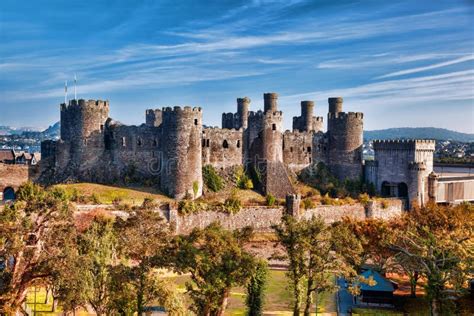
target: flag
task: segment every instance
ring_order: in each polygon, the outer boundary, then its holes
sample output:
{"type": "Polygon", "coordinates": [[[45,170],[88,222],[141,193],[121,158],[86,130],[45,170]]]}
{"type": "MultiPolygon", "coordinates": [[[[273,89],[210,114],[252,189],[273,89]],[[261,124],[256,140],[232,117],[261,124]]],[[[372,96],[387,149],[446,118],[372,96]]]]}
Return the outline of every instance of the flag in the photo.
{"type": "Polygon", "coordinates": [[[67,79],[65,82],[65,93],[67,93],[67,79]]]}

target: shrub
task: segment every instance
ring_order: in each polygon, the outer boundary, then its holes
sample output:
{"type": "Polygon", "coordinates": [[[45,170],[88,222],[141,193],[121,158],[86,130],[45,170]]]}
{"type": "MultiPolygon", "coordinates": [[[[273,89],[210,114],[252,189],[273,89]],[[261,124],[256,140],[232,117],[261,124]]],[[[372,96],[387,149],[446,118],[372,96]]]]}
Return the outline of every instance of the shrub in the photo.
{"type": "Polygon", "coordinates": [[[193,188],[194,198],[196,198],[199,190],[199,185],[198,181],[194,181],[193,184],[193,188]]]}
{"type": "Polygon", "coordinates": [[[209,165],[203,167],[203,179],[206,186],[210,190],[214,192],[217,192],[224,188],[224,182],[222,178],[220,177],[216,171],[213,166],[209,165]]]}
{"type": "Polygon", "coordinates": [[[321,199],[321,204],[324,205],[333,205],[335,204],[333,199],[326,193],[321,199]]]}
{"type": "Polygon", "coordinates": [[[242,206],[241,203],[241,201],[236,197],[230,197],[226,199],[223,205],[224,207],[224,211],[225,211],[229,213],[234,214],[240,211],[242,206]]]}
{"type": "Polygon", "coordinates": [[[303,208],[306,209],[310,209],[315,207],[315,203],[309,198],[307,198],[302,201],[303,205],[303,208]]]}
{"type": "Polygon", "coordinates": [[[365,206],[370,202],[370,198],[369,194],[365,193],[361,193],[363,194],[359,194],[358,198],[359,202],[365,206]]]}
{"type": "Polygon", "coordinates": [[[146,210],[150,210],[156,207],[156,205],[155,201],[151,198],[148,197],[144,199],[142,205],[141,204],[141,209],[146,210]]]}
{"type": "Polygon", "coordinates": [[[91,200],[93,204],[100,204],[101,204],[101,203],[100,199],[98,195],[94,193],[93,195],[92,193],[91,200]]]}
{"type": "Polygon", "coordinates": [[[273,195],[269,193],[269,194],[266,195],[266,202],[268,206],[272,206],[275,205],[276,201],[276,199],[273,195]]]}
{"type": "Polygon", "coordinates": [[[196,213],[204,210],[207,208],[207,204],[200,202],[189,200],[181,200],[178,204],[178,213],[182,215],[196,213]]]}
{"type": "Polygon", "coordinates": [[[252,181],[245,171],[243,167],[239,167],[235,172],[234,175],[236,183],[236,186],[241,189],[245,189],[247,190],[255,188],[252,181]]]}
{"type": "Polygon", "coordinates": [[[114,197],[112,201],[112,204],[115,206],[119,206],[123,200],[121,197],[114,197]]]}

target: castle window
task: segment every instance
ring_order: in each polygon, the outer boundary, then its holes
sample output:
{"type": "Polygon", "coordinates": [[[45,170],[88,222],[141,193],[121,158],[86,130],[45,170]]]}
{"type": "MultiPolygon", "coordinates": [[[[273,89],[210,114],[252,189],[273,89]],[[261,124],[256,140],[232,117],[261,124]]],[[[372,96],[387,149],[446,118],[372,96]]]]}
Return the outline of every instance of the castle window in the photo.
{"type": "Polygon", "coordinates": [[[206,141],[206,146],[209,147],[210,147],[210,141],[208,138],[206,141]]]}
{"type": "Polygon", "coordinates": [[[206,143],[206,140],[204,139],[202,139],[202,147],[205,147],[206,143]]]}
{"type": "Polygon", "coordinates": [[[153,146],[156,147],[158,146],[158,142],[155,138],[153,141],[153,146]]]}
{"type": "Polygon", "coordinates": [[[290,147],[290,152],[293,152],[293,147],[290,147]]]}
{"type": "Polygon", "coordinates": [[[272,130],[275,131],[276,129],[276,124],[272,124],[272,130]]]}
{"type": "Polygon", "coordinates": [[[227,140],[224,140],[223,143],[223,148],[229,148],[229,146],[227,140]]]}
{"type": "Polygon", "coordinates": [[[194,125],[198,125],[198,119],[194,119],[194,125]]]}
{"type": "Polygon", "coordinates": [[[311,153],[311,147],[308,146],[307,148],[307,152],[310,153],[311,153]]]}
{"type": "Polygon", "coordinates": [[[122,137],[122,146],[125,147],[126,147],[126,138],[124,137],[122,137]]]}
{"type": "Polygon", "coordinates": [[[104,129],[104,125],[100,125],[100,131],[102,132],[104,129]]]}
{"type": "Polygon", "coordinates": [[[312,159],[313,158],[309,157],[309,163],[311,163],[312,159]]]}
{"type": "Polygon", "coordinates": [[[142,146],[142,142],[141,138],[138,138],[137,140],[137,144],[138,146],[142,146]]]}
{"type": "Polygon", "coordinates": [[[237,148],[240,148],[240,140],[238,140],[237,143],[237,148]]]}

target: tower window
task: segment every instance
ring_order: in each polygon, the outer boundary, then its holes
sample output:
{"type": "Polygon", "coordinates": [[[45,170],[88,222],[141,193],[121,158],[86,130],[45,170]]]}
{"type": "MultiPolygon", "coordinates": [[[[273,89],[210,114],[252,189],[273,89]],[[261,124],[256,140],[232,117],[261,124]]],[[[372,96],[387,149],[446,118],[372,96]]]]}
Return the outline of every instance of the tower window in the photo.
{"type": "Polygon", "coordinates": [[[208,138],[206,141],[206,147],[210,147],[210,141],[208,138]]]}
{"type": "Polygon", "coordinates": [[[311,151],[311,147],[308,146],[307,148],[307,152],[310,153],[311,151]]]}
{"type": "Polygon", "coordinates": [[[194,119],[194,125],[198,125],[198,119],[194,119]]]}
{"type": "Polygon", "coordinates": [[[102,132],[104,129],[104,125],[100,125],[100,131],[102,132]]]}
{"type": "Polygon", "coordinates": [[[272,124],[272,130],[275,131],[276,129],[276,124],[272,124]]]}
{"type": "Polygon", "coordinates": [[[202,139],[202,147],[205,147],[206,143],[206,140],[204,139],[202,139]]]}
{"type": "Polygon", "coordinates": [[[224,140],[223,143],[223,148],[228,148],[229,146],[227,140],[224,140]]]}
{"type": "Polygon", "coordinates": [[[240,148],[240,140],[238,140],[237,143],[237,148],[240,148]]]}
{"type": "Polygon", "coordinates": [[[290,147],[290,152],[293,152],[293,147],[290,147]]]}
{"type": "Polygon", "coordinates": [[[138,138],[137,140],[137,144],[138,146],[142,146],[142,142],[141,138],[138,138]]]}
{"type": "Polygon", "coordinates": [[[125,147],[126,147],[126,138],[124,137],[122,137],[122,146],[125,147]]]}
{"type": "Polygon", "coordinates": [[[155,138],[153,141],[153,146],[156,147],[158,146],[158,142],[155,138]]]}

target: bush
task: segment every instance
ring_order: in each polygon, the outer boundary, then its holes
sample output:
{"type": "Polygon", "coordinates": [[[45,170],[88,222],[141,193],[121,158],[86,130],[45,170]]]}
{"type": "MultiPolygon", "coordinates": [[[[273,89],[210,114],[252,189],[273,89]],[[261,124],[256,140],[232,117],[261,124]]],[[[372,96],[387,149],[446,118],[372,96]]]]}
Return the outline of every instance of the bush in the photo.
{"type": "Polygon", "coordinates": [[[199,185],[198,181],[194,181],[193,184],[193,188],[194,198],[196,198],[199,190],[199,185]]]}
{"type": "Polygon", "coordinates": [[[157,206],[155,202],[152,198],[147,197],[147,198],[144,199],[142,204],[140,208],[144,210],[150,210],[156,207],[157,206]]]}
{"type": "Polygon", "coordinates": [[[98,195],[94,193],[93,195],[92,193],[91,200],[93,204],[100,204],[101,204],[101,203],[100,199],[98,195]]]}
{"type": "Polygon", "coordinates": [[[204,167],[203,168],[203,179],[206,186],[210,190],[214,192],[218,192],[224,188],[224,182],[222,178],[220,177],[212,165],[208,165],[204,167]]]}
{"type": "Polygon", "coordinates": [[[241,203],[241,201],[236,197],[230,197],[226,199],[223,205],[224,209],[224,211],[229,213],[234,214],[240,211],[242,206],[241,203]]]}
{"type": "Polygon", "coordinates": [[[236,186],[241,189],[249,190],[254,188],[253,182],[252,181],[245,171],[243,167],[239,167],[235,172],[234,175],[236,183],[236,186]]]}
{"type": "Polygon", "coordinates": [[[189,200],[181,200],[178,204],[178,213],[182,215],[191,214],[206,210],[207,206],[207,204],[200,202],[189,200]]]}
{"type": "Polygon", "coordinates": [[[119,206],[123,200],[121,197],[114,197],[112,201],[112,204],[115,206],[119,206]]]}
{"type": "Polygon", "coordinates": [[[316,206],[314,202],[309,198],[307,198],[302,201],[303,205],[303,208],[306,209],[310,209],[315,207],[316,206]]]}
{"type": "Polygon", "coordinates": [[[269,193],[269,194],[266,195],[266,202],[268,206],[272,206],[275,205],[276,201],[276,199],[273,195],[269,193]]]}
{"type": "Polygon", "coordinates": [[[336,204],[334,200],[326,193],[321,199],[321,204],[324,205],[334,205],[336,204]]]}
{"type": "Polygon", "coordinates": [[[369,194],[365,193],[361,193],[363,194],[359,194],[358,201],[359,199],[359,202],[365,206],[370,202],[370,198],[369,194]]]}

